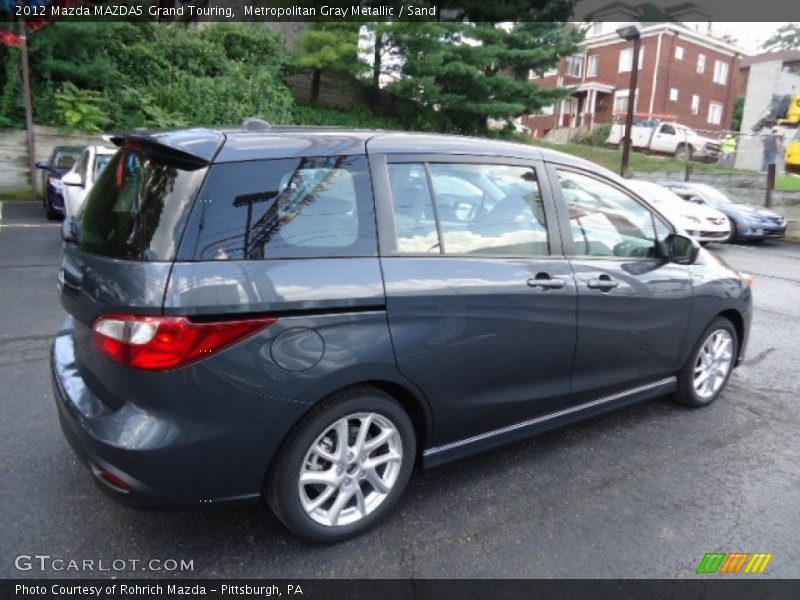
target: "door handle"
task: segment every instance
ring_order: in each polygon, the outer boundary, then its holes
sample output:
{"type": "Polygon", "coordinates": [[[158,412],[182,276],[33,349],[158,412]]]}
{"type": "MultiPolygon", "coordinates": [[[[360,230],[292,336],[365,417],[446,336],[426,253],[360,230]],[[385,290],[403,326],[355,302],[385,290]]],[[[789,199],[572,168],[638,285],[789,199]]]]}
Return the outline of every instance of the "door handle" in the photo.
{"type": "Polygon", "coordinates": [[[562,289],[565,285],[565,281],[558,278],[551,278],[549,274],[545,273],[538,273],[535,278],[528,279],[526,283],[531,287],[537,287],[544,290],[553,289],[562,289]]]}
{"type": "Polygon", "coordinates": [[[611,278],[610,276],[604,274],[595,279],[590,279],[587,283],[587,287],[591,289],[598,289],[602,291],[609,291],[614,288],[618,287],[619,283],[618,281],[611,278]]]}

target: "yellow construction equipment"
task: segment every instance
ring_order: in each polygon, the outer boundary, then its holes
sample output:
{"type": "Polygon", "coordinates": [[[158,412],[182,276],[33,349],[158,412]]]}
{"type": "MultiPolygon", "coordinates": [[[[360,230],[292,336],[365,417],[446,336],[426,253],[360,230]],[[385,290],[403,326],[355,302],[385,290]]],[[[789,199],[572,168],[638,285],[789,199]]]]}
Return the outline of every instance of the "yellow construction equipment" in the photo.
{"type": "Polygon", "coordinates": [[[800,176],[800,129],[798,129],[792,141],[788,144],[785,156],[785,171],[789,173],[793,173],[800,176]]]}

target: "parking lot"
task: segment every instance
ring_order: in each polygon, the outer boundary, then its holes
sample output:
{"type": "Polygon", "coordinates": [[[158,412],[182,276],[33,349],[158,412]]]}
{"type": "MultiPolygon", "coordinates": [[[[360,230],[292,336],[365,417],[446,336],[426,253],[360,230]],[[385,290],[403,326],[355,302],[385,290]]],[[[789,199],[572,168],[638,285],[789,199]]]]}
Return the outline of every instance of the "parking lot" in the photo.
{"type": "Polygon", "coordinates": [[[191,560],[192,572],[142,571],[142,564],[112,573],[121,576],[272,577],[689,577],[706,552],[773,552],[765,577],[800,578],[800,246],[772,241],[756,246],[716,246],[713,250],[736,268],[756,275],[754,316],[748,356],[720,400],[707,409],[692,411],[660,399],[414,477],[400,505],[381,526],[354,540],[333,546],[317,546],[292,538],[266,508],[210,511],[140,510],[120,505],[96,489],[87,470],[75,459],[60,431],[50,389],[47,346],[64,318],[55,287],[60,245],[59,224],[45,221],[39,205],[5,202],[0,223],[0,507],[0,577],[108,576],[108,572],[16,570],[14,556],[41,554],[67,560],[191,560]]]}

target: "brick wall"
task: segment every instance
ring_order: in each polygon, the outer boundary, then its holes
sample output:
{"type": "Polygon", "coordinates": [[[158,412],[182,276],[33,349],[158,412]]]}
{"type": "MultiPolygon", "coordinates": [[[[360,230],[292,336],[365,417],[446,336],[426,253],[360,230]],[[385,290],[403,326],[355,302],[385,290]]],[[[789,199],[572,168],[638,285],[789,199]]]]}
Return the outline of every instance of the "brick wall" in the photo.
{"type": "MultiPolygon", "coordinates": [[[[334,75],[323,72],[320,81],[319,96],[317,104],[324,107],[342,109],[349,109],[361,103],[363,92],[363,86],[355,79],[350,77],[334,75]]],[[[297,102],[301,104],[310,104],[312,81],[312,70],[291,74],[286,80],[297,102]]]]}

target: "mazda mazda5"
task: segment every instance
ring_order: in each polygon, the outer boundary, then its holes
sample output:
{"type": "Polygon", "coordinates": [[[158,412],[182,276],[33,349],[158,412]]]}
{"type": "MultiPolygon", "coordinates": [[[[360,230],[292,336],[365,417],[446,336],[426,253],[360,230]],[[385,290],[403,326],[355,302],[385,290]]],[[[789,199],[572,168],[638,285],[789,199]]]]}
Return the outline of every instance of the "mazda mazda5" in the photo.
{"type": "Polygon", "coordinates": [[[717,399],[743,355],[751,317],[750,282],[697,245],[610,172],[591,163],[556,152],[514,143],[437,135],[277,127],[251,121],[239,128],[136,132],[114,137],[118,150],[100,176],[65,238],[59,284],[62,303],[69,315],[52,348],[52,380],[63,432],[102,489],[129,502],[201,506],[266,501],[287,528],[306,538],[334,542],[374,526],[396,504],[415,465],[428,468],[642,400],[669,394],[686,406],[702,407],[717,399]]]}

